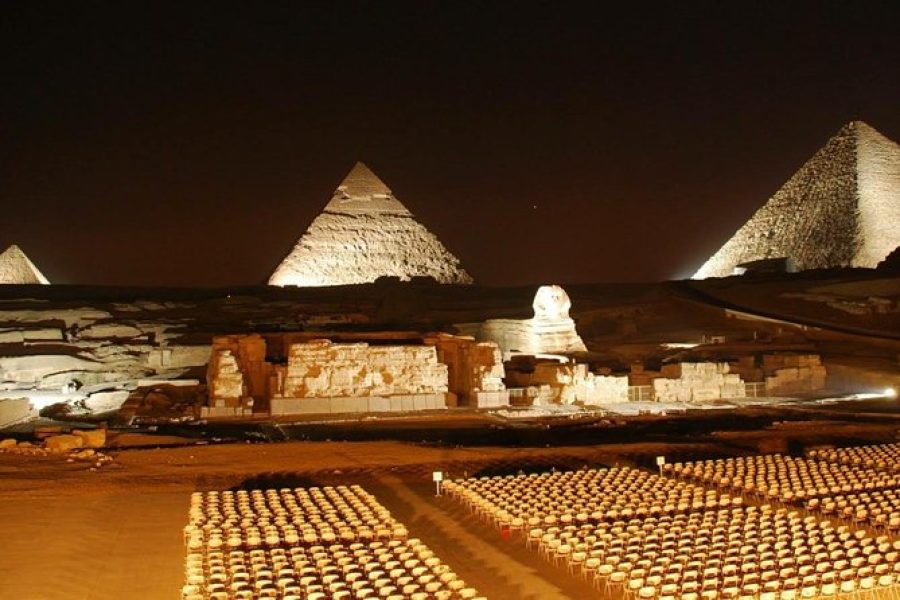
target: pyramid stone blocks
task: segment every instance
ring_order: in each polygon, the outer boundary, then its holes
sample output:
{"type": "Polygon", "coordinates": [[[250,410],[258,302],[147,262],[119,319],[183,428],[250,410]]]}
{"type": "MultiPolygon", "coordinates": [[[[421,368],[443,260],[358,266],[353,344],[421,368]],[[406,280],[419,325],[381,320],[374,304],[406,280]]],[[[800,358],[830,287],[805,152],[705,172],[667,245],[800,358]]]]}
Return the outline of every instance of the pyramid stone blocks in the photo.
{"type": "Polygon", "coordinates": [[[368,283],[386,275],[406,281],[414,277],[429,277],[444,284],[471,284],[472,279],[461,266],[458,259],[449,252],[436,237],[415,219],[410,211],[394,197],[390,189],[363,163],[357,163],[334,193],[324,212],[317,217],[270,278],[269,285],[310,287],[368,283]]]}
{"type": "Polygon", "coordinates": [[[10,245],[0,256],[0,284],[50,284],[49,280],[44,276],[17,245],[10,245]]]}
{"type": "Polygon", "coordinates": [[[694,275],[695,279],[730,276],[740,265],[757,261],[785,259],[798,270],[844,267],[874,268],[900,244],[900,147],[863,122],[855,121],[846,125],[798,171],[694,275]]]}

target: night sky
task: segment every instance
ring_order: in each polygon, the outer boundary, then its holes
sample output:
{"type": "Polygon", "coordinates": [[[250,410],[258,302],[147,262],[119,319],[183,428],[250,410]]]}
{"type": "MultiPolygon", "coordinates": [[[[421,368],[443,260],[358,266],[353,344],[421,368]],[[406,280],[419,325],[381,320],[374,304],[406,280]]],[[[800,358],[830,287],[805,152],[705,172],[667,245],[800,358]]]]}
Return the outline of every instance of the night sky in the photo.
{"type": "Polygon", "coordinates": [[[893,140],[900,140],[900,19],[893,2],[622,3],[614,10],[599,3],[445,2],[200,2],[164,3],[72,2],[53,4],[23,1],[3,4],[0,22],[0,246],[18,243],[54,283],[203,286],[263,283],[329,199],[331,192],[355,161],[364,160],[479,281],[487,285],[650,280],[687,277],[847,120],[863,119],[893,140]]]}

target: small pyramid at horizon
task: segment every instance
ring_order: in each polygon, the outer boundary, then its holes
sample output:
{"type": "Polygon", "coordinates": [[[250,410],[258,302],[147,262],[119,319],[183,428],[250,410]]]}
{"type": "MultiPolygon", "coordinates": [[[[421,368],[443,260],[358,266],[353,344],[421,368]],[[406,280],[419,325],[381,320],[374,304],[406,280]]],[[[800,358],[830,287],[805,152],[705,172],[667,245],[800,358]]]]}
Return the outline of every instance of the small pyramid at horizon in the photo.
{"type": "Polygon", "coordinates": [[[17,245],[13,244],[8,247],[3,253],[0,253],[0,284],[51,284],[48,280],[17,245]]]}
{"type": "Polygon", "coordinates": [[[440,283],[455,284],[470,284],[473,280],[461,266],[458,259],[447,250],[436,237],[414,218],[413,214],[394,196],[389,187],[362,162],[357,162],[335,190],[323,211],[312,223],[269,279],[269,285],[293,285],[307,287],[371,283],[381,277],[397,277],[405,282],[414,277],[429,277],[440,283]]]}
{"type": "Polygon", "coordinates": [[[851,121],[845,125],[794,174],[695,274],[692,278],[724,277],[734,274],[741,265],[757,261],[784,260],[798,270],[850,267],[874,268],[900,244],[900,146],[862,121],[851,121]]]}

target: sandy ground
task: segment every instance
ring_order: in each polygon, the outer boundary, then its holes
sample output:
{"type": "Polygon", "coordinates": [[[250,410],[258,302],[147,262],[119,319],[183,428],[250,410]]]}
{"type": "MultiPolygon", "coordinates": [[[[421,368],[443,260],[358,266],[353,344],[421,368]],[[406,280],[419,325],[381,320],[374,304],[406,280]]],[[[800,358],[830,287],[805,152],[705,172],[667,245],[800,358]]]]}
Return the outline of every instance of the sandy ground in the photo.
{"type": "Polygon", "coordinates": [[[470,516],[446,499],[434,499],[430,472],[439,467],[459,476],[485,467],[508,471],[527,463],[576,467],[609,459],[611,450],[592,447],[527,449],[505,448],[439,448],[391,442],[294,442],[277,444],[240,444],[118,451],[113,465],[92,473],[86,465],[52,457],[28,457],[0,454],[0,520],[3,524],[3,558],[0,562],[0,598],[82,600],[179,598],[184,555],[181,530],[186,521],[190,491],[238,486],[360,483],[373,491],[411,530],[465,578],[491,598],[508,598],[510,589],[520,589],[515,598],[565,598],[582,596],[563,575],[494,532],[469,522],[470,516]]]}
{"type": "Polygon", "coordinates": [[[881,442],[895,439],[900,422],[897,415],[880,413],[868,419],[852,418],[770,424],[766,431],[715,431],[696,435],[636,434],[642,441],[571,446],[541,447],[457,447],[382,441],[358,442],[292,442],[257,444],[229,444],[111,450],[115,462],[92,473],[86,463],[68,463],[60,457],[28,457],[0,453],[0,521],[3,525],[0,549],[0,598],[36,600],[177,599],[182,582],[183,554],[181,530],[186,521],[190,493],[194,490],[359,483],[368,489],[461,576],[489,598],[555,599],[588,597],[591,591],[581,582],[547,564],[520,543],[503,538],[499,532],[475,521],[463,508],[444,498],[436,499],[430,473],[439,469],[455,476],[578,467],[586,465],[635,464],[651,468],[655,455],[698,457],[757,452],[761,441],[787,447],[849,440],[881,442]]]}

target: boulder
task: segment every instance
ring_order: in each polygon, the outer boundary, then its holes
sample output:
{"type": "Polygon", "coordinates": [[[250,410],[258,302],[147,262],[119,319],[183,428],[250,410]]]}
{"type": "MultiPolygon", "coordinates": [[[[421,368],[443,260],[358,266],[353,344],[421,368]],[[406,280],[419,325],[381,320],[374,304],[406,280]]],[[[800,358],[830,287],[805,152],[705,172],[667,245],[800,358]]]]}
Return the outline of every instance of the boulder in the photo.
{"type": "Polygon", "coordinates": [[[57,435],[46,439],[45,442],[46,447],[50,452],[61,453],[74,449],[83,447],[84,441],[82,437],[75,435],[57,435]]]}
{"type": "Polygon", "coordinates": [[[83,446],[89,448],[100,448],[104,446],[106,442],[106,429],[95,429],[93,430],[74,430],[72,433],[82,439],[83,446]]]}
{"type": "Polygon", "coordinates": [[[0,450],[12,448],[16,447],[17,443],[16,439],[10,438],[0,440],[0,450]]]}

